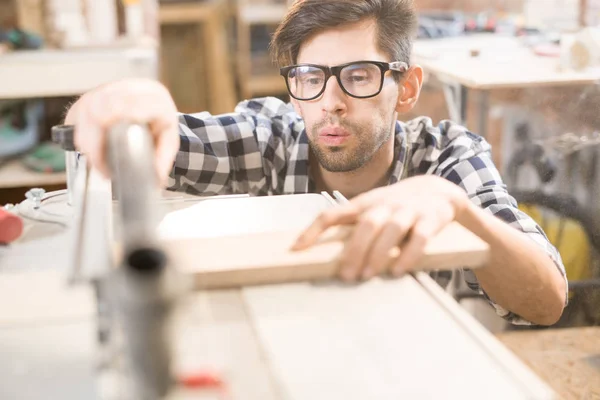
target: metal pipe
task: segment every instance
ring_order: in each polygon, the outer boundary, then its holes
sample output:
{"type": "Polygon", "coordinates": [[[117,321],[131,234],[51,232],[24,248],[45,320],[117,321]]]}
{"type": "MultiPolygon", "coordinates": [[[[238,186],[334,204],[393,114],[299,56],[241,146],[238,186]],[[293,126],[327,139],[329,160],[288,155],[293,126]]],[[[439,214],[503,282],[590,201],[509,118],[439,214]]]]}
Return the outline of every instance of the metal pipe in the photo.
{"type": "Polygon", "coordinates": [[[124,339],[127,367],[133,381],[131,398],[153,400],[163,399],[171,388],[171,355],[167,333],[168,319],[178,291],[173,270],[169,268],[166,253],[158,246],[155,234],[159,220],[158,215],[159,190],[153,162],[154,154],[152,139],[145,126],[132,124],[118,124],[109,133],[108,147],[109,165],[114,193],[117,199],[121,231],[122,255],[120,264],[111,274],[109,281],[111,308],[114,312],[124,339]]]}
{"type": "Polygon", "coordinates": [[[79,154],[75,151],[66,151],[65,155],[66,165],[67,187],[67,201],[70,206],[75,206],[74,193],[74,189],[77,172],[79,161],[79,154]]]}

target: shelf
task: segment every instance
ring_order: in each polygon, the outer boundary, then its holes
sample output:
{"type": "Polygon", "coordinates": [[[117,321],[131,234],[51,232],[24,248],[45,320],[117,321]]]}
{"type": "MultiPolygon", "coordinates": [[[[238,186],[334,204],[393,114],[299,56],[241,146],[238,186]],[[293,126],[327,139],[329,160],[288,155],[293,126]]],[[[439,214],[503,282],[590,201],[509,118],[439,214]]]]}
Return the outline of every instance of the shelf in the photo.
{"type": "Polygon", "coordinates": [[[61,185],[66,184],[66,173],[39,173],[28,169],[18,160],[14,160],[6,163],[0,163],[0,189],[24,187],[42,187],[52,185],[61,185]]]}
{"type": "Polygon", "coordinates": [[[105,83],[126,78],[141,77],[154,79],[158,78],[157,49],[154,45],[145,47],[116,47],[92,49],[46,50],[17,51],[0,56],[0,99],[9,99],[72,96],[81,94],[105,83]]]}

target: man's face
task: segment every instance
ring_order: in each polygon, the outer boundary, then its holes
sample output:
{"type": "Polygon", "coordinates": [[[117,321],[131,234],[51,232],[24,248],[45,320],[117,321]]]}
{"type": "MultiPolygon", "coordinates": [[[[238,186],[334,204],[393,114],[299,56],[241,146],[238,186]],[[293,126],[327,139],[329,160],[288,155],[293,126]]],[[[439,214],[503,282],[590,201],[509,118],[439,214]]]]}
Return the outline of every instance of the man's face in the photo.
{"type": "MultiPolygon", "coordinates": [[[[355,170],[369,162],[379,149],[391,138],[396,117],[395,111],[399,93],[398,86],[388,71],[382,89],[377,96],[365,99],[352,98],[343,91],[334,76],[328,79],[324,93],[315,100],[305,101],[292,100],[297,111],[304,119],[311,149],[323,167],[330,172],[346,172],[355,170]]],[[[365,21],[325,31],[311,38],[302,45],[298,57],[298,64],[308,63],[326,66],[334,66],[361,60],[391,62],[388,56],[378,50],[376,44],[376,24],[372,21],[365,21]]]]}

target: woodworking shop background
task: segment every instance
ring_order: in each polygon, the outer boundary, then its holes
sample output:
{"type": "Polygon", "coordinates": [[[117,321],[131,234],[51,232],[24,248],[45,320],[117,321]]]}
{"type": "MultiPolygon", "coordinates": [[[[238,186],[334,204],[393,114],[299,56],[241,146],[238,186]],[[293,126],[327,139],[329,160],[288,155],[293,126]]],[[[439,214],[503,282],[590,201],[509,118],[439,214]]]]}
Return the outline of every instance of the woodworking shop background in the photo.
{"type": "MultiPolygon", "coordinates": [[[[436,121],[452,117],[493,143],[493,153],[510,189],[518,193],[523,207],[536,217],[561,251],[573,286],[569,308],[560,324],[567,326],[598,324],[600,304],[592,279],[597,277],[600,246],[598,186],[598,141],[600,90],[594,82],[600,78],[600,35],[596,29],[600,16],[600,0],[415,0],[420,14],[419,39],[415,46],[415,61],[425,67],[426,83],[417,108],[403,119],[426,114],[436,121]]],[[[154,76],[168,86],[181,112],[231,112],[237,102],[248,97],[272,95],[287,99],[284,82],[272,65],[268,53],[269,37],[292,1],[262,0],[139,0],[0,0],[0,205],[21,200],[28,187],[41,186],[50,190],[64,186],[64,164],[62,153],[48,143],[50,126],[61,122],[65,108],[77,95],[106,81],[133,76],[154,76]]],[[[463,305],[471,307],[490,329],[501,329],[505,326],[477,299],[463,299],[463,305]]]]}

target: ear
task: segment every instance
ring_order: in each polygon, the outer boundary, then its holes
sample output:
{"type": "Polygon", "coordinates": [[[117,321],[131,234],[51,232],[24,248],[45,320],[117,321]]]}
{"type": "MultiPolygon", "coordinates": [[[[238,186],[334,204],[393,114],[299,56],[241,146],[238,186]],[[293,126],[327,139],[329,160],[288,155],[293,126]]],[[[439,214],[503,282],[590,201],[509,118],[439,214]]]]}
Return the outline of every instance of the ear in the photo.
{"type": "Polygon", "coordinates": [[[399,83],[399,93],[397,105],[395,110],[400,114],[407,113],[413,109],[419,97],[423,81],[423,69],[418,65],[414,65],[409,69],[401,79],[399,83]]]}

